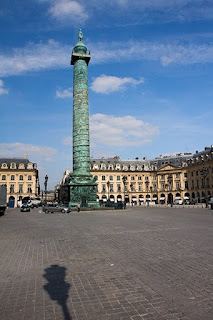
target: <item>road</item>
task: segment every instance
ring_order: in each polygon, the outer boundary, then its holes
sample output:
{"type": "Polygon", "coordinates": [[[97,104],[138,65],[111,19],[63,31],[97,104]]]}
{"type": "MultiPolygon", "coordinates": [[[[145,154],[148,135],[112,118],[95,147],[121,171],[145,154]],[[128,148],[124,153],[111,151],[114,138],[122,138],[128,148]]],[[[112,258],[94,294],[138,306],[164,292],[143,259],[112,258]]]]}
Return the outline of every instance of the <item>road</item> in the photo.
{"type": "Polygon", "coordinates": [[[37,208],[28,213],[21,212],[17,209],[8,209],[6,215],[0,218],[0,314],[2,320],[52,320],[69,319],[113,320],[117,319],[172,320],[213,320],[212,304],[213,292],[213,210],[204,209],[132,207],[125,210],[100,211],[63,214],[59,213],[51,214],[44,214],[37,208]]]}

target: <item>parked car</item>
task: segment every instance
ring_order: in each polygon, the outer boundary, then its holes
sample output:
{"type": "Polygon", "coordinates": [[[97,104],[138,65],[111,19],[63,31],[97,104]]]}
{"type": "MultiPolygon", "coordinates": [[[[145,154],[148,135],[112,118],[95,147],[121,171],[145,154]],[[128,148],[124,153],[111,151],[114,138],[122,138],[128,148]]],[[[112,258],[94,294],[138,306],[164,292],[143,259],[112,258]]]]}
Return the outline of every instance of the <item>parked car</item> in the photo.
{"type": "Polygon", "coordinates": [[[64,205],[45,205],[44,207],[43,205],[42,211],[46,213],[51,213],[49,212],[53,213],[56,212],[67,213],[71,212],[71,209],[68,207],[64,205]]]}
{"type": "Polygon", "coordinates": [[[190,204],[190,200],[189,199],[185,199],[184,202],[184,204],[189,205],[190,204]]]}
{"type": "Polygon", "coordinates": [[[175,205],[182,205],[183,204],[183,200],[179,199],[177,199],[172,203],[175,205]]]}
{"type": "Polygon", "coordinates": [[[20,209],[21,212],[29,212],[30,210],[30,206],[26,203],[22,204],[22,205],[20,209]]]}

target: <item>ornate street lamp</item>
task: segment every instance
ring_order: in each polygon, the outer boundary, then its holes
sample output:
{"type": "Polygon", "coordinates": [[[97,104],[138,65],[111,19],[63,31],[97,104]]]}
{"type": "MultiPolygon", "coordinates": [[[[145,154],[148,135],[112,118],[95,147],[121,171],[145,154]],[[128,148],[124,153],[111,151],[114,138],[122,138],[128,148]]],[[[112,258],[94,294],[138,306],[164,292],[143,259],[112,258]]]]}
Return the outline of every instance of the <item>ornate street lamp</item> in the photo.
{"type": "Polygon", "coordinates": [[[204,167],[206,168],[201,169],[200,172],[203,179],[204,187],[205,194],[205,198],[206,208],[208,208],[208,199],[206,195],[206,178],[208,174],[208,168],[204,167]]]}
{"type": "Polygon", "coordinates": [[[124,203],[125,201],[125,189],[127,178],[126,176],[123,176],[122,179],[124,186],[124,203]]]}
{"type": "Polygon", "coordinates": [[[48,177],[46,174],[45,179],[44,185],[45,187],[45,203],[47,203],[47,187],[48,177]]]}
{"type": "Polygon", "coordinates": [[[107,184],[108,190],[108,203],[109,201],[109,194],[110,182],[108,180],[107,184]]]}
{"type": "Polygon", "coordinates": [[[146,180],[145,183],[147,191],[147,196],[146,203],[147,201],[147,206],[149,206],[148,196],[148,192],[149,182],[150,181],[146,180]]]}

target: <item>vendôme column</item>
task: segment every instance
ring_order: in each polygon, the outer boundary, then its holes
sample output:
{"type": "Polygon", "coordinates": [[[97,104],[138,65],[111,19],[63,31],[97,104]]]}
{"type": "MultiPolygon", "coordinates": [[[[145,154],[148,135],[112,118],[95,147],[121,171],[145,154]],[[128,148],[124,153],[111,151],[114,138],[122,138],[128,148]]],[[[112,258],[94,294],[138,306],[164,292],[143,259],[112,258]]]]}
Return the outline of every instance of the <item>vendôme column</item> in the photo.
{"type": "Polygon", "coordinates": [[[74,67],[73,82],[73,172],[70,176],[70,201],[69,206],[75,206],[79,204],[83,207],[96,207],[100,205],[97,202],[97,183],[90,173],[90,151],[89,128],[89,118],[88,95],[88,66],[91,56],[87,53],[87,49],[83,41],[83,35],[81,30],[79,30],[78,37],[78,41],[73,50],[71,58],[71,63],[74,67]]]}

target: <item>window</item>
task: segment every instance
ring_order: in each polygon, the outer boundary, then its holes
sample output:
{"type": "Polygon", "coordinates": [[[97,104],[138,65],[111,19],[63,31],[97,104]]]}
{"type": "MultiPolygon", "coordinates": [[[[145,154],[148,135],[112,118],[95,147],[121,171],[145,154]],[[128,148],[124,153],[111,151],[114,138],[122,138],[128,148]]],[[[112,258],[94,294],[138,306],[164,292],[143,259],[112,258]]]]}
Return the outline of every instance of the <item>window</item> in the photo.
{"type": "Polygon", "coordinates": [[[178,173],[176,173],[176,178],[179,178],[180,176],[180,174],[178,173]]]}
{"type": "Polygon", "coordinates": [[[106,165],[104,164],[101,165],[101,170],[106,170],[106,165]]]}
{"type": "Polygon", "coordinates": [[[117,181],[120,181],[121,179],[121,177],[119,176],[117,176],[117,181]]]}
{"type": "Polygon", "coordinates": [[[32,193],[31,184],[28,184],[28,188],[27,191],[28,193],[32,193]]]}
{"type": "Polygon", "coordinates": [[[19,193],[23,193],[23,184],[19,184],[19,193]]]}
{"type": "Polygon", "coordinates": [[[110,184],[110,192],[113,192],[113,184],[110,184]]]}
{"type": "Polygon", "coordinates": [[[198,171],[196,171],[196,176],[198,176],[198,171]]]}
{"type": "Polygon", "coordinates": [[[135,185],[134,184],[130,184],[131,192],[134,192],[135,190],[135,185]]]}
{"type": "Polygon", "coordinates": [[[10,187],[10,193],[14,193],[14,184],[11,184],[10,187]]]}
{"type": "Polygon", "coordinates": [[[102,192],[105,192],[106,190],[106,185],[104,183],[102,186],[102,192]]]}
{"type": "Polygon", "coordinates": [[[135,177],[133,176],[131,176],[131,180],[134,181],[135,179],[135,177]]]}
{"type": "Polygon", "coordinates": [[[28,177],[28,180],[32,180],[32,176],[30,174],[28,177]]]}
{"type": "Polygon", "coordinates": [[[176,182],[176,188],[177,190],[180,189],[180,183],[178,182],[176,182]]]}
{"type": "Polygon", "coordinates": [[[153,175],[153,180],[156,180],[156,175],[153,175]]]}
{"type": "Polygon", "coordinates": [[[165,188],[165,184],[163,183],[161,183],[161,190],[164,190],[165,188]]]}
{"type": "Polygon", "coordinates": [[[19,178],[19,180],[23,180],[23,175],[20,175],[19,178]]]}
{"type": "Polygon", "coordinates": [[[147,176],[145,176],[145,180],[148,181],[149,179],[149,177],[147,176]]]}
{"type": "Polygon", "coordinates": [[[13,175],[11,175],[11,180],[15,180],[15,176],[13,175]]]}
{"type": "Polygon", "coordinates": [[[138,176],[138,180],[141,181],[142,179],[142,177],[140,176],[138,176]]]}
{"type": "Polygon", "coordinates": [[[102,179],[103,182],[104,180],[105,182],[106,178],[103,174],[102,179]]]}
{"type": "Polygon", "coordinates": [[[119,184],[117,184],[117,192],[120,192],[121,190],[121,185],[119,184]]]}
{"type": "Polygon", "coordinates": [[[160,178],[162,180],[164,180],[164,175],[161,175],[160,178]]]}
{"type": "Polygon", "coordinates": [[[113,181],[113,176],[109,176],[109,180],[113,181]]]}
{"type": "Polygon", "coordinates": [[[141,190],[142,192],[142,183],[139,183],[138,188],[139,193],[141,190]]]}
{"type": "Polygon", "coordinates": [[[197,188],[199,188],[199,181],[197,179],[197,188]]]}
{"type": "Polygon", "coordinates": [[[185,189],[188,189],[188,181],[185,181],[185,189]]]}
{"type": "Polygon", "coordinates": [[[28,169],[32,169],[32,163],[29,163],[28,165],[28,169]]]}
{"type": "Polygon", "coordinates": [[[16,167],[15,163],[11,163],[10,167],[11,169],[15,169],[16,167]]]}
{"type": "Polygon", "coordinates": [[[185,178],[187,178],[187,172],[185,172],[184,175],[185,178]]]}
{"type": "Polygon", "coordinates": [[[6,175],[2,175],[2,180],[6,180],[6,175]]]}

